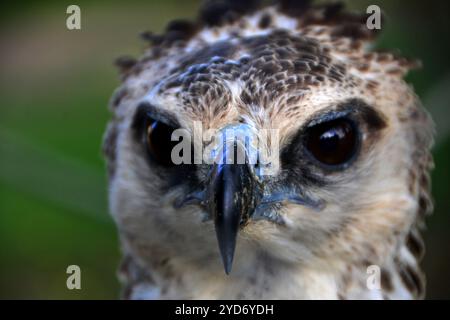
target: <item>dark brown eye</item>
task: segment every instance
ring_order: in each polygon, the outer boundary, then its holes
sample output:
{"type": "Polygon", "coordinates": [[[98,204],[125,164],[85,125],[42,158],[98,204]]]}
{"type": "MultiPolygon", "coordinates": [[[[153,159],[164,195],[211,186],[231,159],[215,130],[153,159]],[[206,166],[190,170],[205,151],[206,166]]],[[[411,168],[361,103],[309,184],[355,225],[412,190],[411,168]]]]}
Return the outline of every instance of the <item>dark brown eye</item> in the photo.
{"type": "Polygon", "coordinates": [[[161,165],[166,166],[173,166],[174,164],[171,158],[171,154],[173,147],[179,142],[175,141],[171,141],[172,134],[175,129],[159,121],[149,120],[148,119],[146,129],[146,142],[148,151],[151,157],[157,162],[161,165]]]}
{"type": "Polygon", "coordinates": [[[315,159],[323,164],[331,166],[337,166],[345,164],[355,155],[358,144],[358,135],[355,126],[350,120],[344,119],[338,119],[318,124],[308,129],[306,136],[306,141],[305,146],[315,159]]]}

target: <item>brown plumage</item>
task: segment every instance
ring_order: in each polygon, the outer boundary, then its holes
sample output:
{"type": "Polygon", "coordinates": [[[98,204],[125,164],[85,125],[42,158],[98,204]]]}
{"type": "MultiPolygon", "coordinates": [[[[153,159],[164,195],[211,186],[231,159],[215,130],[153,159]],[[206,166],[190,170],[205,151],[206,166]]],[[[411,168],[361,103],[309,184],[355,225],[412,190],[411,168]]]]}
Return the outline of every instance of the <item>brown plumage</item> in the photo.
{"type": "MultiPolygon", "coordinates": [[[[419,263],[423,256],[423,243],[419,232],[426,216],[431,210],[429,172],[432,162],[429,150],[432,139],[431,121],[412,90],[401,78],[419,63],[387,52],[379,52],[368,48],[377,32],[366,28],[366,15],[349,14],[340,4],[311,5],[310,1],[280,1],[273,5],[263,6],[257,1],[234,1],[206,1],[196,22],[178,20],[170,23],[163,34],[143,33],[143,38],[151,44],[139,60],[127,58],[118,60],[123,82],[110,101],[113,117],[106,133],[104,145],[110,180],[110,207],[118,226],[125,258],[122,270],[126,298],[391,298],[424,298],[425,284],[419,263]],[[277,141],[264,141],[262,149],[276,143],[279,147],[280,166],[271,176],[258,176],[250,169],[252,188],[261,198],[251,198],[251,210],[241,217],[233,270],[227,277],[222,271],[214,227],[213,200],[204,198],[217,171],[206,164],[189,165],[167,168],[150,158],[145,140],[151,130],[140,122],[147,116],[167,127],[181,127],[193,133],[195,122],[218,133],[228,126],[240,127],[260,137],[261,129],[274,129],[278,131],[277,141]],[[311,158],[311,148],[318,148],[310,139],[311,132],[336,123],[350,131],[355,140],[352,157],[337,165],[324,165],[311,158]],[[366,284],[369,265],[378,265],[381,271],[381,290],[369,290],[366,284]],[[199,191],[200,199],[183,206],[177,205],[180,199],[199,191]],[[276,193],[281,198],[267,206],[262,205],[266,196],[272,199],[276,193]]],[[[170,145],[170,141],[158,140],[155,144],[170,145]]],[[[246,191],[241,190],[238,197],[246,197],[246,191]]],[[[150,153],[156,153],[152,143],[150,153]]]]}

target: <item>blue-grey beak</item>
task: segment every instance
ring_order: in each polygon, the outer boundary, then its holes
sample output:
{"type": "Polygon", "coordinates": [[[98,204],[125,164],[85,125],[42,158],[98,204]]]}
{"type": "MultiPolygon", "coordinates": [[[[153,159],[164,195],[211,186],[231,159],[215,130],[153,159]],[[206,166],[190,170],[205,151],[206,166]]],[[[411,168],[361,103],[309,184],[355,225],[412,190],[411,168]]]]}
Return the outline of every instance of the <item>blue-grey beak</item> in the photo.
{"type": "Polygon", "coordinates": [[[255,184],[252,175],[250,166],[246,163],[242,164],[234,163],[229,164],[225,163],[220,163],[213,166],[208,195],[209,211],[214,220],[217,238],[226,274],[231,272],[237,237],[240,225],[244,225],[250,215],[253,213],[255,200],[254,195],[255,184]]]}

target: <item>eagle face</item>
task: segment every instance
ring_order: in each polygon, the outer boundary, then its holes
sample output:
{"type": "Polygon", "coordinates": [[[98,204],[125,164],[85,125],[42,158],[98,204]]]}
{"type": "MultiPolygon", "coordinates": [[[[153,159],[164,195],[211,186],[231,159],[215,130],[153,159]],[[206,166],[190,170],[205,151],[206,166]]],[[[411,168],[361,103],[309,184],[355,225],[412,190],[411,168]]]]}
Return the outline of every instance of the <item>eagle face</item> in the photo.
{"type": "Polygon", "coordinates": [[[114,115],[107,132],[105,146],[109,166],[111,211],[117,223],[126,260],[133,261],[125,281],[130,285],[150,284],[158,289],[156,297],[219,298],[356,298],[423,297],[423,279],[418,267],[422,252],[418,225],[431,206],[428,198],[431,132],[430,121],[413,92],[401,78],[415,63],[388,53],[369,51],[365,45],[373,35],[358,18],[330,6],[301,6],[292,11],[287,8],[289,1],[274,6],[245,9],[231,1],[224,18],[211,21],[215,8],[208,2],[197,25],[180,22],[171,23],[164,35],[151,38],[153,45],[136,64],[122,63],[123,83],[112,100],[114,115]],[[372,293],[366,286],[366,269],[370,264],[381,267],[383,289],[372,293]],[[190,149],[183,149],[184,163],[175,163],[173,150],[179,142],[173,136],[182,131],[190,149]],[[230,129],[245,140],[226,138],[230,129]],[[256,140],[258,145],[242,143],[249,138],[256,140]],[[264,161],[262,155],[268,155],[271,161],[264,161]],[[243,155],[240,163],[235,154],[243,155]],[[223,275],[222,262],[228,275],[223,275]]]}

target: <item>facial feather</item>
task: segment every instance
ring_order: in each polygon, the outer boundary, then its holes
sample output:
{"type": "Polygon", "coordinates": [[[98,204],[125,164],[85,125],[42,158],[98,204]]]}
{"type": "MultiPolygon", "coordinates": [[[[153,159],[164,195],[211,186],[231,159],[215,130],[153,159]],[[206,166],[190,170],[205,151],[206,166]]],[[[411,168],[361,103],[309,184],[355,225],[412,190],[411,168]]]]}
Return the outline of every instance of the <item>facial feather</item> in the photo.
{"type": "MultiPolygon", "coordinates": [[[[161,297],[208,298],[370,298],[423,297],[422,277],[418,268],[418,257],[410,254],[421,240],[417,230],[425,212],[431,211],[428,172],[431,165],[429,150],[432,138],[431,122],[412,90],[402,79],[408,70],[417,66],[416,62],[387,53],[370,50],[368,46],[375,34],[365,27],[363,16],[349,14],[332,5],[302,5],[289,9],[289,0],[274,6],[243,8],[231,3],[218,8],[209,3],[196,23],[176,22],[169,25],[165,33],[157,36],[146,34],[152,45],[136,63],[123,63],[122,84],[112,98],[111,106],[114,116],[108,128],[104,144],[109,166],[111,210],[118,226],[125,254],[132,260],[133,267],[151,274],[154,285],[161,289],[161,297]],[[278,130],[280,151],[300,145],[307,124],[333,112],[348,111],[361,128],[361,145],[358,157],[345,170],[327,171],[308,159],[301,148],[287,155],[278,172],[264,181],[267,190],[291,186],[322,205],[315,208],[291,203],[281,203],[270,207],[283,223],[261,220],[249,221],[239,234],[233,274],[224,277],[220,264],[213,225],[201,207],[193,206],[176,209],[172,206],[177,198],[191,191],[191,186],[183,183],[173,188],[162,188],[168,178],[163,170],[148,164],[141,141],[135,139],[132,126],[137,108],[143,103],[149,103],[157,109],[174,117],[181,126],[191,132],[197,120],[206,129],[220,129],[230,124],[246,123],[256,132],[269,128],[278,130]],[[382,267],[383,291],[371,292],[366,287],[366,267],[373,264],[382,267]],[[225,9],[219,17],[214,13],[225,9]]],[[[207,183],[208,171],[197,169],[195,181],[199,184],[207,183]]],[[[267,150],[270,143],[266,141],[261,146],[267,150]]]]}

